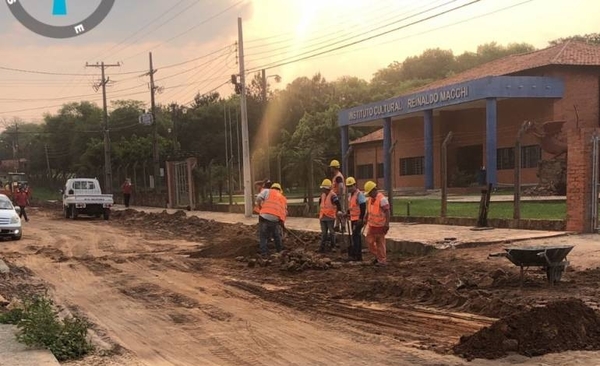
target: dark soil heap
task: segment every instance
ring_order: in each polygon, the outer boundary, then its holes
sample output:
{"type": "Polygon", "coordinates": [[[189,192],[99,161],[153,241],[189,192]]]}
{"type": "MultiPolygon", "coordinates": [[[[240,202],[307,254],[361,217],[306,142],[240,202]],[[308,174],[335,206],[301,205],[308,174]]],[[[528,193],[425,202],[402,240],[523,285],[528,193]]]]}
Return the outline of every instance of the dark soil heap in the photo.
{"type": "Polygon", "coordinates": [[[504,318],[470,336],[461,336],[460,343],[453,348],[454,353],[470,360],[476,358],[495,359],[505,356],[510,352],[514,352],[530,357],[571,350],[600,350],[600,315],[580,300],[572,299],[551,303],[543,307],[534,308],[504,318]]]}

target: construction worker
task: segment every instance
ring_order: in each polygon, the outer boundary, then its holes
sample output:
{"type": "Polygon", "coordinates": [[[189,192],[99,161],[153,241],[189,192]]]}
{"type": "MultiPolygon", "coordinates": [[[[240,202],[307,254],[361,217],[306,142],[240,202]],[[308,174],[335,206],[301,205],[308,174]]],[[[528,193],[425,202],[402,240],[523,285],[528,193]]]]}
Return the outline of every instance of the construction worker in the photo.
{"type": "Polygon", "coordinates": [[[281,232],[280,227],[284,227],[287,216],[287,199],[281,193],[281,186],[277,182],[269,186],[271,187],[265,189],[258,195],[256,203],[259,208],[260,246],[261,255],[268,256],[269,253],[267,243],[271,236],[274,238],[275,245],[277,253],[283,250],[282,243],[281,232]]]}
{"type": "Polygon", "coordinates": [[[348,177],[346,180],[346,186],[348,190],[348,208],[347,215],[349,218],[351,223],[352,241],[352,245],[349,249],[349,259],[355,261],[362,261],[362,246],[361,233],[364,223],[364,219],[366,211],[366,204],[367,200],[364,194],[357,188],[355,177],[348,177]]]}
{"type": "MultiPolygon", "coordinates": [[[[257,193],[255,200],[256,199],[258,199],[258,195],[265,189],[269,189],[271,185],[271,181],[268,179],[263,179],[265,180],[255,181],[254,185],[257,193]]],[[[255,204],[253,211],[256,214],[260,214],[260,210],[258,206],[255,204]]]]}
{"type": "Polygon", "coordinates": [[[19,208],[19,217],[24,217],[26,222],[30,222],[29,221],[26,211],[26,208],[29,204],[29,198],[27,192],[23,189],[21,185],[19,185],[14,194],[14,202],[19,208]]]}
{"type": "Polygon", "coordinates": [[[385,236],[389,230],[390,214],[390,206],[388,199],[381,193],[377,189],[376,183],[372,181],[367,181],[364,186],[364,192],[369,198],[367,204],[367,211],[365,219],[368,225],[366,239],[370,251],[376,258],[373,262],[373,264],[384,266],[387,265],[386,250],[386,243],[385,236]]]}
{"type": "Polygon", "coordinates": [[[335,239],[334,224],[335,220],[343,215],[341,204],[337,195],[332,188],[332,181],[329,179],[324,179],[320,186],[322,193],[319,199],[319,204],[320,208],[319,215],[321,230],[321,243],[319,252],[325,252],[326,250],[325,242],[329,239],[331,244],[330,249],[335,248],[335,239]]]}
{"type": "MultiPolygon", "coordinates": [[[[331,173],[332,187],[333,192],[344,200],[346,191],[344,184],[344,177],[340,170],[341,166],[339,161],[334,159],[335,160],[331,160],[329,167],[331,173]]],[[[344,227],[344,223],[340,220],[336,219],[334,227],[337,232],[341,231],[340,229],[344,227]]],[[[345,201],[342,201],[342,204],[345,204],[345,201]]]]}

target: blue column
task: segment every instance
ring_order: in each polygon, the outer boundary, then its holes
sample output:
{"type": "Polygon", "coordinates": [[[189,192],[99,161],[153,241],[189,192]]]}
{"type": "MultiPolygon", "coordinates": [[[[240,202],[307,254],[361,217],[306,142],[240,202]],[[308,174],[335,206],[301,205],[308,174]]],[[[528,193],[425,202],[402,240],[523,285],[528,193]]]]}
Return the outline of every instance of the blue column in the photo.
{"type": "Polygon", "coordinates": [[[393,204],[393,197],[392,174],[392,155],[390,151],[392,145],[391,140],[392,142],[391,118],[385,118],[383,126],[383,145],[384,167],[384,183],[388,198],[390,202],[390,209],[392,214],[393,212],[392,208],[393,204]]]}
{"type": "Polygon", "coordinates": [[[434,178],[433,137],[433,110],[425,110],[424,113],[424,140],[425,156],[424,161],[425,185],[425,189],[434,189],[434,178]]]}
{"type": "Polygon", "coordinates": [[[347,126],[342,126],[341,129],[341,146],[342,152],[341,150],[342,156],[342,170],[343,174],[347,177],[349,171],[347,158],[346,160],[345,158],[347,151],[348,153],[349,145],[349,127],[347,126]]]}
{"type": "Polygon", "coordinates": [[[497,182],[497,102],[496,98],[488,98],[486,101],[486,165],[487,183],[496,186],[497,182]]]}

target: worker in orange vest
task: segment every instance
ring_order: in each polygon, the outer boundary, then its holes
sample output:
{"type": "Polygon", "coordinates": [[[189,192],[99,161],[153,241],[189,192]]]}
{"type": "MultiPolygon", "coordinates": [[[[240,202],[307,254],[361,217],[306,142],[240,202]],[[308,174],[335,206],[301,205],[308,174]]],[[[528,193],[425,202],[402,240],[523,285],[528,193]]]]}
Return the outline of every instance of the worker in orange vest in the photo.
{"type": "MultiPolygon", "coordinates": [[[[271,185],[271,181],[269,179],[265,179],[265,180],[255,182],[255,189],[257,193],[255,199],[257,199],[259,194],[265,189],[269,189],[271,185]]],[[[255,203],[253,210],[254,214],[260,214],[260,209],[255,203]]]]}
{"type": "MultiPolygon", "coordinates": [[[[345,198],[346,190],[344,183],[344,177],[340,170],[341,166],[339,161],[334,159],[335,160],[331,160],[329,167],[331,173],[332,189],[335,194],[342,199],[342,208],[345,209],[345,202],[343,199],[345,198]]],[[[341,220],[336,218],[334,227],[335,231],[339,232],[345,223],[341,220]]]]}
{"type": "Polygon", "coordinates": [[[370,251],[376,258],[373,262],[373,264],[384,266],[387,265],[386,250],[386,244],[385,235],[389,232],[390,212],[390,204],[387,198],[381,193],[377,189],[376,183],[372,181],[367,181],[364,186],[364,192],[369,198],[367,205],[367,211],[365,219],[367,223],[367,231],[366,240],[370,251]]]}
{"type": "Polygon", "coordinates": [[[287,215],[287,200],[283,195],[280,183],[273,183],[270,187],[265,189],[258,195],[256,203],[260,210],[259,217],[260,247],[261,255],[268,256],[269,254],[267,243],[270,238],[273,237],[277,253],[283,250],[280,226],[284,228],[287,215]]]}
{"type": "Polygon", "coordinates": [[[367,200],[364,194],[358,188],[354,177],[348,177],[346,181],[346,186],[348,190],[348,206],[347,217],[349,217],[351,223],[352,245],[349,249],[349,259],[352,261],[362,261],[362,242],[361,233],[364,223],[364,219],[366,212],[366,204],[367,200]]]}
{"type": "Polygon", "coordinates": [[[335,248],[335,241],[334,222],[343,215],[342,209],[339,198],[332,188],[332,183],[330,179],[324,179],[320,186],[322,193],[319,199],[319,206],[320,208],[319,215],[321,231],[321,243],[319,252],[326,252],[326,247],[325,242],[329,240],[331,249],[335,248]]]}

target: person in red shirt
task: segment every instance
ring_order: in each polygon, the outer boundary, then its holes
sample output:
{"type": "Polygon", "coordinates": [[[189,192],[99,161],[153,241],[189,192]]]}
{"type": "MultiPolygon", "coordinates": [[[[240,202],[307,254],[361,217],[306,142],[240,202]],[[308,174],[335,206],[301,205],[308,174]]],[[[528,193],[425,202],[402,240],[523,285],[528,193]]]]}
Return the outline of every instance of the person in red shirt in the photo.
{"type": "Polygon", "coordinates": [[[124,199],[124,203],[125,207],[129,207],[130,200],[133,187],[129,178],[127,178],[121,187],[122,189],[124,199]]]}
{"type": "Polygon", "coordinates": [[[29,220],[26,211],[26,207],[29,203],[29,199],[28,194],[24,189],[20,188],[18,188],[14,195],[15,203],[20,208],[19,217],[24,217],[26,222],[30,221],[29,220]]]}

